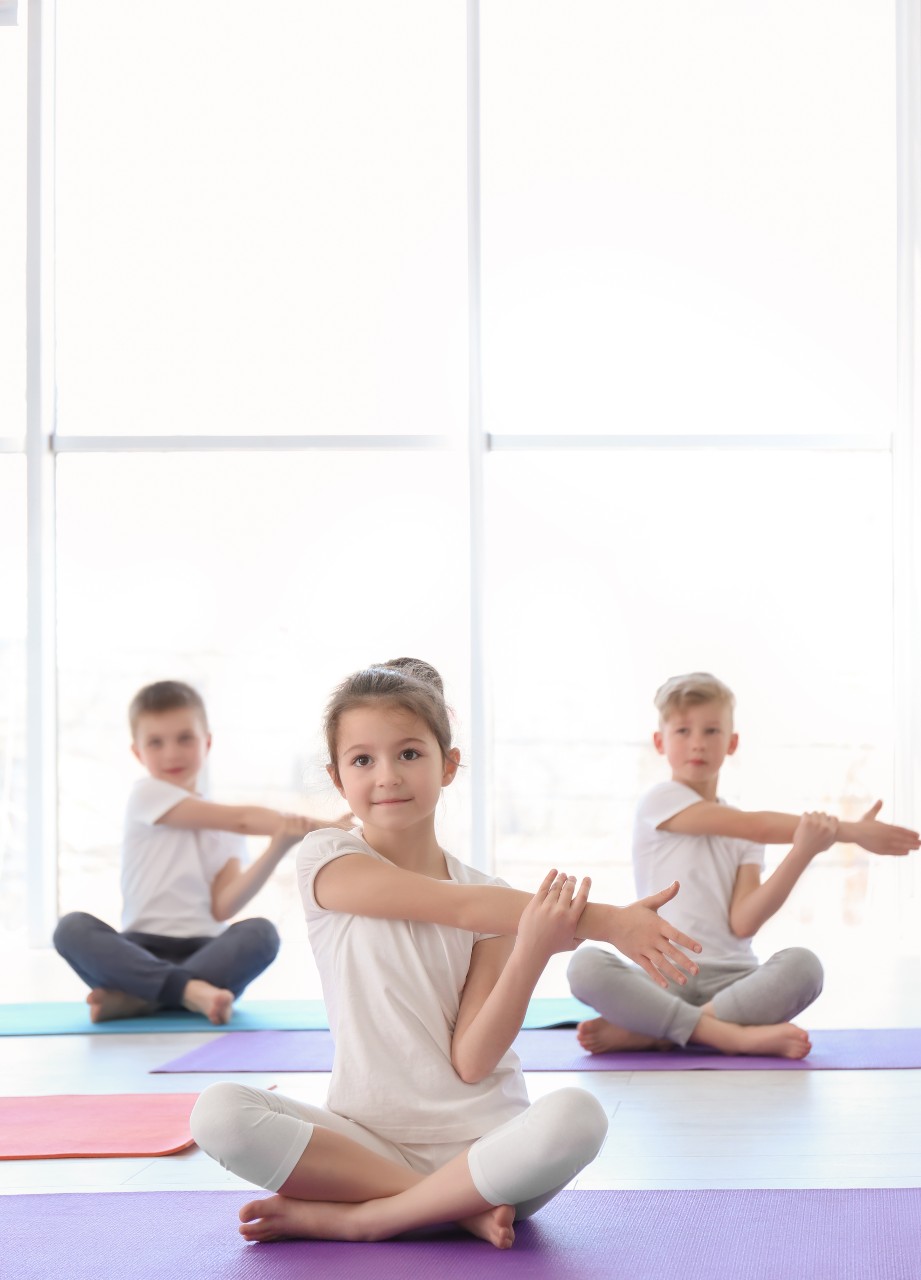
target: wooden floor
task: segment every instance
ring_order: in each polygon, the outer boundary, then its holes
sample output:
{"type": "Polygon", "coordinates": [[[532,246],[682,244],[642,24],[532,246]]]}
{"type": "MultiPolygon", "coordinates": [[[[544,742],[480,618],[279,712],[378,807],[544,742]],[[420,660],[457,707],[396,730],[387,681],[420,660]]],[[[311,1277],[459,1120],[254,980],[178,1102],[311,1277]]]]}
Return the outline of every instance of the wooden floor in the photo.
{"type": "MultiPolygon", "coordinates": [[[[528,1084],[532,1099],[563,1085],[578,1085],[596,1094],[610,1117],[609,1135],[601,1154],[573,1185],[582,1188],[904,1187],[921,1185],[921,1071],[902,1071],[529,1073],[528,1084]]],[[[71,1093],[196,1092],[218,1077],[202,1075],[150,1075],[150,1069],[205,1042],[211,1033],[0,1037],[0,1077],[4,1096],[71,1093]]],[[[187,1189],[251,1189],[194,1148],[168,1158],[0,1161],[0,1194],[187,1189]]],[[[16,998],[76,999],[83,989],[51,953],[29,952],[4,959],[4,971],[21,979],[16,998]]],[[[316,1102],[324,1100],[327,1076],[313,1074],[248,1074],[237,1078],[316,1102]]],[[[903,972],[894,976],[901,1003],[888,1007],[891,1025],[918,1023],[919,984],[903,972]]],[[[806,1026],[848,1026],[846,989],[837,1008],[823,997],[800,1021],[806,1026]]],[[[249,991],[254,998],[293,994],[266,983],[249,991]]]]}

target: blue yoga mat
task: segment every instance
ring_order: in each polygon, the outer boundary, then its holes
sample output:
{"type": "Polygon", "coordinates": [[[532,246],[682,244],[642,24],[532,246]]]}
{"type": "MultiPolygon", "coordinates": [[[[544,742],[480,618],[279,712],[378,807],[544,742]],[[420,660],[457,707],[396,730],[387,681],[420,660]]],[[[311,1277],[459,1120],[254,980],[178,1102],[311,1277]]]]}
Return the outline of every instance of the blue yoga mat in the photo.
{"type": "Polygon", "coordinates": [[[248,1245],[237,1232],[239,1207],[263,1195],[260,1191],[79,1193],[4,1196],[3,1280],[44,1280],[61,1275],[70,1280],[128,1277],[132,1280],[211,1280],[292,1280],[311,1276],[323,1280],[470,1280],[743,1280],[917,1280],[921,1255],[921,1188],[857,1189],[648,1190],[564,1191],[530,1220],[517,1224],[513,1248],[502,1252],[457,1230],[445,1229],[380,1243],[346,1243],[300,1240],[248,1245]]]}
{"type": "MultiPolygon", "coordinates": [[[[235,1008],[231,1022],[216,1028],[202,1015],[184,1011],[165,1011],[145,1017],[118,1019],[95,1024],[90,1021],[88,1007],[84,1002],[49,1002],[0,1004],[0,1036],[86,1034],[195,1032],[211,1030],[225,1032],[267,1030],[288,1031],[329,1029],[324,1003],[319,1000],[300,1000],[248,1001],[244,998],[235,1008]]],[[[532,1000],[524,1024],[525,1028],[545,1028],[557,1026],[574,1026],[578,1021],[595,1016],[594,1011],[573,998],[544,998],[532,1000]]]]}

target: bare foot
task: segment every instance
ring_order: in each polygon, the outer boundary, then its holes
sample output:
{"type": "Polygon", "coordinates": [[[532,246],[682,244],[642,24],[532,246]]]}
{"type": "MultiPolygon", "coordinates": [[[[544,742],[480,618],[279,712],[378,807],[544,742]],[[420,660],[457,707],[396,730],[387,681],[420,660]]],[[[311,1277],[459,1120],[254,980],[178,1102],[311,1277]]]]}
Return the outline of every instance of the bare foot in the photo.
{"type": "MultiPolygon", "coordinates": [[[[247,1241],[264,1242],[295,1238],[328,1239],[350,1241],[369,1241],[387,1238],[390,1233],[372,1224],[374,1200],[365,1204],[306,1201],[276,1194],[270,1197],[249,1202],[238,1212],[241,1220],[240,1232],[247,1241]]],[[[511,1205],[501,1205],[471,1216],[458,1223],[466,1230],[501,1249],[509,1249],[516,1238],[513,1227],[514,1209],[511,1205]]]]}
{"type": "Polygon", "coordinates": [[[510,1205],[500,1205],[460,1221],[458,1225],[476,1236],[485,1240],[500,1249],[509,1249],[515,1241],[515,1233],[513,1228],[514,1214],[514,1207],[510,1205]]]}
{"type": "Polygon", "coordinates": [[[241,1221],[240,1232],[247,1241],[270,1241],[293,1238],[345,1240],[365,1240],[373,1238],[362,1231],[361,1205],[300,1200],[277,1194],[270,1197],[249,1202],[241,1208],[239,1214],[241,1221]]]}
{"type": "Polygon", "coordinates": [[[709,1014],[701,1018],[691,1038],[694,1043],[710,1045],[723,1053],[765,1056],[778,1056],[793,1059],[801,1059],[808,1055],[812,1047],[808,1032],[791,1023],[746,1026],[722,1021],[709,1014]]]}
{"type": "Polygon", "coordinates": [[[599,1053],[615,1051],[636,1051],[656,1049],[662,1050],[675,1048],[671,1041],[629,1031],[600,1017],[579,1023],[576,1029],[576,1036],[580,1046],[591,1053],[599,1053]]]}
{"type": "Polygon", "coordinates": [[[232,1016],[234,996],[230,990],[218,988],[203,980],[190,978],[183,991],[182,1003],[186,1009],[204,1014],[214,1025],[225,1025],[232,1016]]]}
{"type": "Polygon", "coordinates": [[[91,1022],[95,1023],[122,1018],[148,1015],[157,1011],[157,1004],[121,991],[99,988],[94,988],[87,994],[86,1001],[89,1006],[91,1022]]]}

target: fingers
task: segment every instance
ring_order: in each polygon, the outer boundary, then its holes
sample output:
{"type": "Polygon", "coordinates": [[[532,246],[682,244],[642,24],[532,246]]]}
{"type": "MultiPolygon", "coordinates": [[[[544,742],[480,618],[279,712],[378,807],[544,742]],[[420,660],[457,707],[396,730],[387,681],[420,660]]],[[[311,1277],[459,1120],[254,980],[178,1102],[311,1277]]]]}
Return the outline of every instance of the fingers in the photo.
{"type": "Polygon", "coordinates": [[[700,953],[702,950],[701,944],[683,932],[669,925],[665,936],[667,940],[695,953],[700,953]]]}
{"type": "Polygon", "coordinates": [[[551,869],[544,878],[537,891],[538,895],[546,896],[557,879],[559,874],[556,869],[551,869]]]}
{"type": "Polygon", "coordinates": [[[574,895],[571,903],[573,911],[580,916],[582,912],[587,904],[591,886],[591,878],[587,876],[583,878],[578,890],[574,895]]]}
{"type": "Polygon", "coordinates": [[[863,820],[874,820],[880,811],[882,806],[882,800],[877,800],[863,816],[863,820]]]}
{"type": "Polygon", "coordinates": [[[661,906],[675,897],[678,892],[680,886],[678,881],[675,881],[667,888],[645,898],[640,900],[642,905],[646,906],[653,910],[657,910],[661,906]]]}

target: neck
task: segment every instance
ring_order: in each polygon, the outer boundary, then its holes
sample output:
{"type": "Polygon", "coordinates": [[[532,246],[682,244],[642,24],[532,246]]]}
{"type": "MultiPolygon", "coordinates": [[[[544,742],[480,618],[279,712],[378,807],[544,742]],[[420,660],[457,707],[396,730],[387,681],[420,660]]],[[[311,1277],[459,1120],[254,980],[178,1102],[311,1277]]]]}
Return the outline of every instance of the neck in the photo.
{"type": "Polygon", "coordinates": [[[433,822],[427,822],[416,827],[395,832],[379,828],[366,823],[363,826],[363,838],[377,852],[400,868],[443,879],[446,870],[443,852],[436,839],[433,822]]]}
{"type": "Polygon", "coordinates": [[[703,780],[699,782],[692,781],[684,778],[677,778],[673,773],[673,780],[679,782],[695,791],[704,801],[716,801],[718,792],[719,774],[711,779],[703,780]]]}

